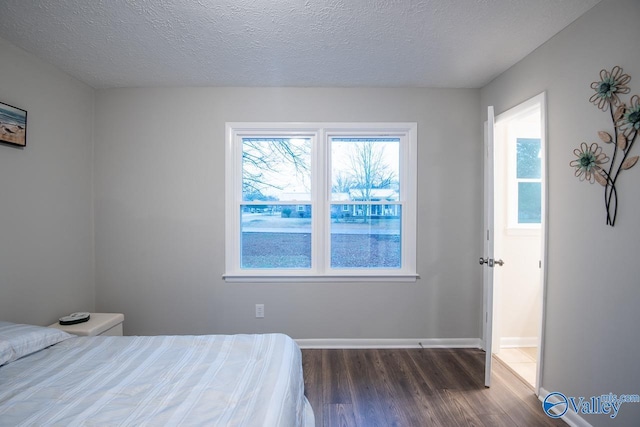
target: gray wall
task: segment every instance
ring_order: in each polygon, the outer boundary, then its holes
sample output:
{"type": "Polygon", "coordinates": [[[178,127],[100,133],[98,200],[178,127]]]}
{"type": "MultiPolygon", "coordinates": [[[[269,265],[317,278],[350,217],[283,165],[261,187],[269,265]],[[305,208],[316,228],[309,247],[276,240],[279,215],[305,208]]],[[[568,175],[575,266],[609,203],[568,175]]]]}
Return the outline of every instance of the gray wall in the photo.
{"type": "Polygon", "coordinates": [[[481,251],[481,194],[482,140],[478,90],[266,88],[105,89],[96,92],[95,163],[96,299],[99,310],[124,312],[126,334],[246,333],[280,331],[297,338],[478,338],[481,333],[481,270],[475,262],[481,251]],[[418,212],[418,271],[422,277],[415,283],[347,283],[251,284],[225,283],[221,277],[224,272],[224,126],[227,121],[414,121],[418,123],[419,189],[418,212]],[[265,303],[265,319],[254,318],[254,303],[265,303]]]}
{"type": "Polygon", "coordinates": [[[28,110],[27,147],[21,150],[0,144],[0,319],[47,325],[66,313],[94,309],[92,203],[92,152],[93,90],[1,39],[0,41],[0,101],[28,110]]]}
{"type": "MultiPolygon", "coordinates": [[[[579,182],[568,163],[574,158],[573,151],[583,140],[589,143],[598,141],[597,130],[613,131],[609,113],[603,113],[588,101],[593,92],[589,84],[598,78],[600,69],[621,65],[631,77],[631,94],[640,94],[640,57],[637,46],[640,36],[640,3],[636,0],[605,0],[522,61],[483,89],[481,93],[482,106],[493,105],[500,112],[542,91],[548,92],[549,217],[546,349],[542,386],[549,391],[559,391],[572,396],[592,396],[611,392],[616,394],[640,392],[640,333],[638,329],[640,300],[640,263],[638,257],[640,246],[640,166],[622,173],[618,185],[619,209],[616,227],[606,226],[602,187],[579,182]]],[[[640,404],[625,404],[614,425],[636,425],[640,417],[640,404]]],[[[597,415],[584,417],[594,425],[609,425],[608,416],[597,415]]],[[[634,155],[640,154],[640,142],[635,142],[634,155]]],[[[604,149],[611,155],[611,146],[604,149]]]]}

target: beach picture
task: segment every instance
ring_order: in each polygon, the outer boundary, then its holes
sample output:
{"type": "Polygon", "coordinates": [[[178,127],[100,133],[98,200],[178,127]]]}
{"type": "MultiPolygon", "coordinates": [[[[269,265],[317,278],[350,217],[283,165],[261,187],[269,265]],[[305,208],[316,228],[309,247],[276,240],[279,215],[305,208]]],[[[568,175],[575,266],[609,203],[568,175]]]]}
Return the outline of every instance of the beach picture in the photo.
{"type": "Polygon", "coordinates": [[[27,111],[5,104],[0,102],[0,143],[8,144],[21,147],[26,147],[26,135],[27,111]]]}

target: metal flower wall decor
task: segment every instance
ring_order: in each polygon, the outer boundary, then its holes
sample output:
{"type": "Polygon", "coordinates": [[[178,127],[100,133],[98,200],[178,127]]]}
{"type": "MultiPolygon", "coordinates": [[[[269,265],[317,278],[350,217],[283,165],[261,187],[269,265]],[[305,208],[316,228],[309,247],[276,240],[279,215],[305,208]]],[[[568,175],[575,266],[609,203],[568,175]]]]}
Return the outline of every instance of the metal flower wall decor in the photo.
{"type": "Polygon", "coordinates": [[[621,172],[632,168],[639,161],[639,155],[629,156],[637,136],[640,131],[640,96],[634,94],[627,105],[620,99],[620,95],[628,94],[631,90],[627,85],[631,79],[629,75],[623,73],[622,67],[616,66],[610,71],[602,69],[599,80],[591,83],[591,87],[595,92],[588,100],[604,111],[609,110],[613,126],[613,135],[605,131],[598,131],[598,137],[602,143],[611,145],[613,151],[610,157],[605,154],[602,147],[596,142],[589,144],[583,142],[574,152],[576,158],[570,162],[570,166],[575,168],[575,176],[581,180],[591,183],[597,182],[604,187],[604,198],[607,216],[606,221],[607,225],[614,226],[616,220],[618,204],[618,196],[616,188],[616,183],[621,172]]]}

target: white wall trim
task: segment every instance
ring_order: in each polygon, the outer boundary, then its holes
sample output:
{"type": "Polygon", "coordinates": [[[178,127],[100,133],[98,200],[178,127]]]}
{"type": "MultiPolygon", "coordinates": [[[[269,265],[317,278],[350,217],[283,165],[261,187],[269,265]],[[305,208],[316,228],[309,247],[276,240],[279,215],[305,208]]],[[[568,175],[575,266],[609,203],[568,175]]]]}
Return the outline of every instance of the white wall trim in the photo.
{"type": "Polygon", "coordinates": [[[503,348],[531,347],[537,347],[539,343],[539,337],[500,337],[500,347],[503,348]]]}
{"type": "Polygon", "coordinates": [[[296,343],[303,349],[371,349],[394,348],[481,348],[482,342],[480,338],[426,338],[422,339],[416,338],[411,338],[407,339],[295,339],[296,343]]]}
{"type": "MultiPolygon", "coordinates": [[[[575,427],[594,427],[586,421],[579,415],[573,410],[569,409],[562,418],[559,418],[570,426],[575,427]]],[[[540,393],[538,397],[542,403],[546,397],[550,392],[545,389],[541,387],[539,388],[540,393]]]]}

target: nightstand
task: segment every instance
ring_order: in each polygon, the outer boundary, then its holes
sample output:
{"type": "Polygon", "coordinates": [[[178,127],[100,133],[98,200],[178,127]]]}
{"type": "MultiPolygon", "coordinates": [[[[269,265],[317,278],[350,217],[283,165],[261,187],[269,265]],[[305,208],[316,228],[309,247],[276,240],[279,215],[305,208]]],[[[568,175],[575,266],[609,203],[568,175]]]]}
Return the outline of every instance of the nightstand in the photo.
{"type": "Polygon", "coordinates": [[[82,336],[95,336],[99,335],[106,336],[123,336],[123,327],[124,315],[120,313],[90,313],[90,319],[86,322],[70,325],[61,325],[57,322],[49,326],[55,328],[62,330],[71,334],[82,336]]]}

